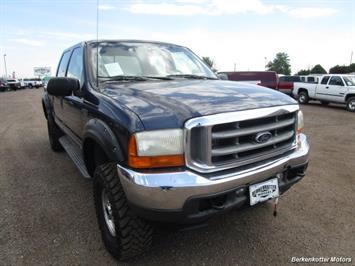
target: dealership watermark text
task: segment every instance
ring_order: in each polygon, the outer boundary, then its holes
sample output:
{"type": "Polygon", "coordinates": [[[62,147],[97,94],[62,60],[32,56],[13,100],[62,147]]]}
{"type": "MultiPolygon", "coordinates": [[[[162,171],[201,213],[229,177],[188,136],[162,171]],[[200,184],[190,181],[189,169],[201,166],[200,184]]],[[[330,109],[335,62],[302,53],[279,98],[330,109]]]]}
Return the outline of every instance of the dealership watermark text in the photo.
{"type": "Polygon", "coordinates": [[[352,262],[352,258],[350,257],[338,257],[334,256],[332,257],[291,257],[291,262],[294,263],[350,263],[352,262]]]}

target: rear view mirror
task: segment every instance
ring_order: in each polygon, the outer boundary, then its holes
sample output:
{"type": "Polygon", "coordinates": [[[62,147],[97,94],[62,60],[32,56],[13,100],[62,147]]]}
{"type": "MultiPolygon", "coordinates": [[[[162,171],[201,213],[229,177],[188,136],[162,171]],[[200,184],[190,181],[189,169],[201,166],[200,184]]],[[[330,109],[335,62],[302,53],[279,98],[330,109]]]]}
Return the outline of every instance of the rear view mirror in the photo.
{"type": "Polygon", "coordinates": [[[68,96],[72,94],[72,92],[79,90],[80,86],[80,84],[79,80],[74,78],[60,77],[56,77],[50,79],[47,86],[47,92],[52,95],[57,96],[68,96]]]}

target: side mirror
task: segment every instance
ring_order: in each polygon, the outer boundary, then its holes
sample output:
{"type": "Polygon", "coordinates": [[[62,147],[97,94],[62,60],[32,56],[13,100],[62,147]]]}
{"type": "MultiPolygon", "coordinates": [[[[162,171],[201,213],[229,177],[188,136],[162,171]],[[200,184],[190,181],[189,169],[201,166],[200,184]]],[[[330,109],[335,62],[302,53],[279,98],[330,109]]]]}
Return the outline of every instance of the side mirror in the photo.
{"type": "Polygon", "coordinates": [[[79,80],[74,78],[60,77],[56,77],[50,79],[47,85],[47,91],[50,95],[59,96],[68,96],[72,94],[72,92],[79,90],[80,86],[80,84],[79,80]]]}

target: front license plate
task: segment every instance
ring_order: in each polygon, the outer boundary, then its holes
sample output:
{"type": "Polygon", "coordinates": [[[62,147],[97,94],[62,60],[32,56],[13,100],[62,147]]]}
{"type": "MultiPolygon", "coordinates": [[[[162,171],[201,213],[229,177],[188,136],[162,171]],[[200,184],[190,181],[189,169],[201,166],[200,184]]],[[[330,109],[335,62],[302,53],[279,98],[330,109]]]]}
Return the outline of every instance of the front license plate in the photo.
{"type": "Polygon", "coordinates": [[[274,178],[264,182],[255,184],[249,186],[250,202],[251,206],[256,204],[260,202],[263,202],[268,200],[279,196],[278,178],[274,178]]]}

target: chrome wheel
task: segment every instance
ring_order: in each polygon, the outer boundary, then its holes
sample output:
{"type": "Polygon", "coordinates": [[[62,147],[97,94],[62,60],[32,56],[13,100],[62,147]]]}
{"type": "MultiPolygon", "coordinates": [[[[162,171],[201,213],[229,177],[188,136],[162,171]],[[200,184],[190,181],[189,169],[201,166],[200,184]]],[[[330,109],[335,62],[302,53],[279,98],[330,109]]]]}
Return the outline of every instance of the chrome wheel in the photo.
{"type": "Polygon", "coordinates": [[[116,233],[112,208],[111,204],[109,200],[105,189],[102,189],[101,197],[102,205],[102,210],[104,214],[104,217],[106,225],[109,231],[112,236],[116,236],[116,233]]]}
{"type": "Polygon", "coordinates": [[[355,111],[355,100],[352,100],[354,101],[350,101],[348,104],[348,108],[352,111],[355,111]]]}
{"type": "Polygon", "coordinates": [[[305,102],[305,95],[301,94],[303,95],[300,95],[299,100],[302,104],[303,103],[305,102]]]}

